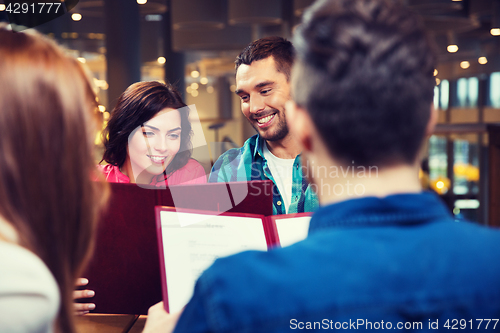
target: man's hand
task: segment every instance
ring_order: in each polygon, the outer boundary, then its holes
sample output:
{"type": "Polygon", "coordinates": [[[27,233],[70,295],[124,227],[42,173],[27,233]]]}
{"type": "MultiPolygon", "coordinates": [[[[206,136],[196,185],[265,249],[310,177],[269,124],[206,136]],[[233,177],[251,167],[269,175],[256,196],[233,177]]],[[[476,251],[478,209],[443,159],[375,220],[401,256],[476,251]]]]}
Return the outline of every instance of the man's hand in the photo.
{"type": "MultiPolygon", "coordinates": [[[[74,308],[76,316],[77,315],[83,315],[89,313],[89,311],[95,309],[95,304],[91,303],[74,303],[74,308]]],[[[74,300],[85,298],[90,298],[94,296],[95,292],[91,290],[76,290],[73,292],[73,296],[74,300]]],[[[76,287],[84,286],[88,284],[89,283],[88,279],[84,278],[79,278],[76,282],[76,287]]]]}
{"type": "Polygon", "coordinates": [[[165,311],[163,302],[159,302],[148,309],[148,315],[144,329],[142,333],[172,333],[182,312],[182,311],[174,314],[170,314],[165,311]]]}

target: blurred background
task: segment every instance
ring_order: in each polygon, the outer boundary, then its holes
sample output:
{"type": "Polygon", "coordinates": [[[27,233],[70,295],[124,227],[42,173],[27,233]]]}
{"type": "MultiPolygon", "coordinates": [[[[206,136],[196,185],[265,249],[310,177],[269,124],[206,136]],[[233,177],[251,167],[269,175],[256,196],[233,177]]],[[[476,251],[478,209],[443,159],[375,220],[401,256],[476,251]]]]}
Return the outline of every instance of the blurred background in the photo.
{"type": "MultiPolygon", "coordinates": [[[[234,58],[251,41],[265,36],[278,35],[289,39],[305,8],[311,4],[313,0],[81,0],[70,12],[35,29],[57,41],[88,68],[98,95],[104,125],[118,97],[131,83],[148,80],[167,81],[175,85],[182,93],[187,104],[196,106],[201,131],[195,132],[194,147],[208,146],[209,153],[195,149],[194,155],[209,171],[212,163],[225,150],[242,145],[244,141],[256,133],[241,114],[238,96],[234,95],[235,85],[234,58]]],[[[439,125],[427,145],[420,175],[423,186],[438,192],[458,219],[465,218],[484,224],[499,225],[500,215],[500,177],[496,173],[496,159],[500,164],[500,138],[496,138],[499,129],[495,123],[500,123],[500,0],[400,0],[406,5],[423,16],[426,26],[436,42],[439,55],[439,64],[434,72],[436,80],[434,107],[439,110],[439,125]]],[[[8,21],[5,1],[0,0],[0,21],[8,21]]]]}

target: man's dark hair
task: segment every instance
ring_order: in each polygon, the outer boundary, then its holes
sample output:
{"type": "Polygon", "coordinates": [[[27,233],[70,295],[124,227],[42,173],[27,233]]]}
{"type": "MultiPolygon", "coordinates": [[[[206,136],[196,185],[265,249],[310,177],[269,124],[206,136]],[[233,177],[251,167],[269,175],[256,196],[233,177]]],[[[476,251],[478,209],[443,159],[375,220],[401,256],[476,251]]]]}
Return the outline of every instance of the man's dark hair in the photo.
{"type": "Polygon", "coordinates": [[[265,59],[272,56],[275,62],[277,71],[284,74],[289,81],[295,54],[294,48],[291,42],[281,37],[273,36],[259,39],[249,44],[236,58],[235,62],[236,72],[241,64],[249,65],[255,61],[265,59]]]}
{"type": "Polygon", "coordinates": [[[105,150],[101,162],[105,161],[110,164],[122,167],[126,160],[129,137],[134,131],[166,108],[179,109],[181,120],[181,140],[179,152],[175,156],[165,171],[167,175],[185,166],[191,157],[191,140],[192,132],[191,125],[189,121],[189,110],[186,106],[177,90],[171,85],[153,81],[135,83],[128,87],[124,93],[119,97],[117,105],[113,110],[107,125],[102,134],[105,150]]]}
{"type": "Polygon", "coordinates": [[[315,125],[332,155],[344,163],[366,166],[387,166],[400,163],[411,164],[415,162],[424,137],[429,118],[435,82],[433,71],[435,67],[435,56],[429,39],[419,18],[408,9],[396,3],[382,0],[326,0],[317,2],[305,12],[303,24],[297,28],[294,40],[298,58],[292,81],[294,101],[309,111],[315,125]]]}

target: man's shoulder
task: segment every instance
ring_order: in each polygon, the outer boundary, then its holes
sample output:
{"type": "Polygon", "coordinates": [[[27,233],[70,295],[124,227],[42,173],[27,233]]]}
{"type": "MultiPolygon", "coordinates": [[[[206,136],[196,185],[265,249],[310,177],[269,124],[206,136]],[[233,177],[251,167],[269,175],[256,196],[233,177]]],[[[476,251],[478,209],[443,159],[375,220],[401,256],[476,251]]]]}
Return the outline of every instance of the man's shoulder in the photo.
{"type": "Polygon", "coordinates": [[[233,148],[223,153],[216,161],[213,166],[209,178],[209,182],[231,181],[242,180],[247,180],[247,172],[243,170],[254,161],[254,155],[257,143],[259,139],[258,135],[255,135],[246,140],[243,146],[239,148],[233,148]]]}
{"type": "Polygon", "coordinates": [[[495,259],[500,253],[500,232],[470,224],[446,221],[422,226],[422,230],[403,227],[395,233],[393,228],[335,228],[323,230],[292,246],[267,252],[249,251],[218,260],[200,278],[199,285],[203,301],[211,304],[209,317],[218,318],[218,323],[210,323],[221,330],[251,328],[255,331],[264,332],[273,325],[289,328],[291,318],[320,318],[330,315],[334,320],[336,308],[339,312],[354,311],[352,315],[379,313],[382,304],[387,315],[398,316],[397,308],[405,303],[410,313],[416,313],[422,309],[454,310],[446,306],[450,302],[463,306],[465,312],[486,308],[493,302],[500,304],[500,288],[493,282],[500,278],[500,264],[495,259]],[[478,238],[473,244],[466,244],[464,237],[478,238]],[[454,245],[447,241],[445,237],[452,237],[454,245]],[[362,309],[359,313],[351,309],[362,309]]]}
{"type": "Polygon", "coordinates": [[[223,163],[227,163],[233,160],[239,156],[240,157],[244,155],[248,155],[252,156],[255,152],[255,148],[259,139],[258,133],[245,141],[242,147],[238,148],[234,148],[230,149],[225,152],[219,157],[214,165],[223,163]]]}

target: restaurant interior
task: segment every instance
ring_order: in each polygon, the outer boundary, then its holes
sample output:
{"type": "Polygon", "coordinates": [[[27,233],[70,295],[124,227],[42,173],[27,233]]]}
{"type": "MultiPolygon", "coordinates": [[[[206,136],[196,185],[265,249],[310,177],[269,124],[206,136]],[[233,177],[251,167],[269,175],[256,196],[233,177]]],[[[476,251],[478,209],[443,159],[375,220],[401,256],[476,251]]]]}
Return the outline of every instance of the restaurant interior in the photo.
{"type": "MultiPolygon", "coordinates": [[[[194,105],[196,118],[191,121],[199,122],[200,128],[193,139],[195,150],[193,155],[209,173],[213,163],[221,153],[231,148],[239,147],[256,132],[241,113],[239,98],[236,94],[234,59],[248,43],[262,37],[275,35],[291,38],[305,8],[312,4],[312,0],[79,0],[69,12],[49,22],[39,25],[35,29],[55,40],[89,69],[99,101],[99,108],[104,126],[119,95],[133,82],[154,80],[173,83],[182,94],[187,105],[194,105]]],[[[438,65],[434,72],[436,82],[434,103],[439,115],[438,126],[426,145],[420,177],[424,188],[437,192],[458,220],[465,219],[481,224],[500,226],[500,172],[496,162],[500,159],[500,0],[400,0],[407,6],[422,15],[426,26],[435,43],[438,56],[438,65]]],[[[80,332],[139,332],[144,324],[138,316],[108,317],[95,315],[91,320],[81,319],[79,326],[80,332]]],[[[9,22],[5,1],[0,0],[0,21],[9,22]]],[[[100,147],[100,139],[96,136],[96,147],[100,147]]]]}

